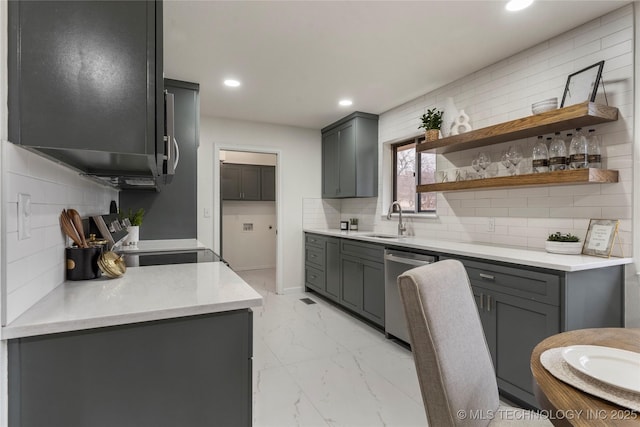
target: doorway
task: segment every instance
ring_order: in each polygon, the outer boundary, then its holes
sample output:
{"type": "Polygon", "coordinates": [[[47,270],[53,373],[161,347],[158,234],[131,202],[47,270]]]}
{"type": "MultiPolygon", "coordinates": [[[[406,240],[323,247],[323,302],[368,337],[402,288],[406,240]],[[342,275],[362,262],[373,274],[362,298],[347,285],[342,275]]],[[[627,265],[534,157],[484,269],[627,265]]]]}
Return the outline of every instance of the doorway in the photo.
{"type": "Polygon", "coordinates": [[[227,261],[232,269],[243,278],[251,278],[252,283],[257,283],[267,291],[277,292],[277,238],[278,208],[277,175],[278,157],[277,153],[220,149],[219,153],[220,201],[219,205],[220,231],[220,249],[222,257],[227,261]]]}

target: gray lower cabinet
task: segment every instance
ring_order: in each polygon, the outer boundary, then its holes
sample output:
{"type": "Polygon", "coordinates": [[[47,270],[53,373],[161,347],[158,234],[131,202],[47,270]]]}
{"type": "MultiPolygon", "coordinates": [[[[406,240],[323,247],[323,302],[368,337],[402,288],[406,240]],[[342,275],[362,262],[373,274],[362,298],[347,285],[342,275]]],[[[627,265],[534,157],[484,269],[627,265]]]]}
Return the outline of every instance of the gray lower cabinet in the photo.
{"type": "MultiPolygon", "coordinates": [[[[622,288],[623,270],[620,266],[577,272],[565,272],[487,262],[483,260],[465,258],[460,260],[465,266],[469,277],[487,342],[493,361],[499,389],[509,397],[534,407],[538,407],[533,392],[533,380],[530,370],[530,358],[533,348],[546,337],[566,330],[596,327],[621,327],[623,323],[623,295],[622,288]]],[[[447,259],[446,254],[439,259],[447,259]]]]}
{"type": "Polygon", "coordinates": [[[223,163],[221,166],[221,192],[223,200],[266,201],[271,201],[275,200],[275,167],[271,166],[223,163]]]}
{"type": "Polygon", "coordinates": [[[305,285],[307,289],[312,290],[330,299],[353,312],[380,326],[384,326],[384,246],[359,242],[349,239],[343,239],[307,233],[305,233],[305,285]]]}
{"type": "Polygon", "coordinates": [[[322,129],[322,198],[377,197],[378,124],[378,116],[366,113],[356,112],[322,129]]]}
{"type": "Polygon", "coordinates": [[[339,245],[340,239],[316,235],[305,234],[305,285],[307,289],[311,289],[318,293],[335,301],[339,301],[340,291],[340,258],[339,245]]]}
{"type": "Polygon", "coordinates": [[[252,310],[238,310],[227,312],[10,340],[8,345],[9,383],[9,425],[13,427],[63,426],[67,427],[200,426],[251,426],[252,420],[252,310]]]}
{"type": "Polygon", "coordinates": [[[335,300],[339,300],[341,290],[340,271],[340,239],[336,238],[327,238],[325,245],[326,249],[325,255],[326,259],[326,266],[325,270],[326,284],[325,290],[328,297],[335,300]]]}

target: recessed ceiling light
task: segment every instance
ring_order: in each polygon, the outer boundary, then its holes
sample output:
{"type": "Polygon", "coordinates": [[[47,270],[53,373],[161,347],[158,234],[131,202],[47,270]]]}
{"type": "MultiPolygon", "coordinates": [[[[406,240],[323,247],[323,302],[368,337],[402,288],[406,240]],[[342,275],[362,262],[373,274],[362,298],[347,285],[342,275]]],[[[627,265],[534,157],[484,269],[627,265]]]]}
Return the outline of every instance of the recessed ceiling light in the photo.
{"type": "Polygon", "coordinates": [[[506,10],[511,11],[518,11],[526,8],[530,6],[533,2],[533,0],[511,0],[505,5],[506,10]]]}
{"type": "Polygon", "coordinates": [[[224,79],[224,84],[229,87],[236,87],[240,86],[241,83],[237,80],[233,79],[226,79],[225,81],[224,79]]]}
{"type": "Polygon", "coordinates": [[[352,100],[346,99],[342,99],[344,100],[340,100],[339,103],[340,106],[351,106],[353,104],[352,100]]]}

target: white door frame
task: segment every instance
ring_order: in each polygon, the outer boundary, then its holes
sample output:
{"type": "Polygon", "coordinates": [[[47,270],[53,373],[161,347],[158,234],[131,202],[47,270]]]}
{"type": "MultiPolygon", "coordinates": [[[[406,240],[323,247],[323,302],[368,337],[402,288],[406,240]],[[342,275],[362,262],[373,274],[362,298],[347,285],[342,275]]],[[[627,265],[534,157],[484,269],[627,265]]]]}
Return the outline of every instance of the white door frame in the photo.
{"type": "Polygon", "coordinates": [[[214,153],[212,175],[213,173],[213,210],[212,214],[213,226],[213,233],[212,240],[214,247],[214,251],[221,254],[220,236],[221,238],[220,220],[221,210],[220,201],[221,197],[220,192],[220,184],[221,180],[220,171],[220,150],[272,154],[276,155],[276,252],[276,291],[279,295],[283,293],[283,267],[281,222],[282,220],[281,209],[282,201],[280,165],[282,164],[282,150],[273,147],[242,145],[233,145],[214,143],[214,153]]]}

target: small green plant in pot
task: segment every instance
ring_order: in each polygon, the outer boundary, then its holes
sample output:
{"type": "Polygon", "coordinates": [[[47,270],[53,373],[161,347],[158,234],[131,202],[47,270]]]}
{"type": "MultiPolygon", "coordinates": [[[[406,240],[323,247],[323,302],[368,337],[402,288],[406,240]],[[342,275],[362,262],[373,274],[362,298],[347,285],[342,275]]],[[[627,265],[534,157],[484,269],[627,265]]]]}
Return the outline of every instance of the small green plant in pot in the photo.
{"type": "Polygon", "coordinates": [[[126,218],[131,225],[127,227],[128,234],[124,242],[125,245],[137,245],[139,238],[139,229],[142,224],[145,212],[143,208],[140,208],[135,212],[130,208],[127,215],[120,214],[120,217],[124,220],[126,218]]]}
{"type": "Polygon", "coordinates": [[[567,254],[581,254],[583,245],[579,237],[569,233],[564,233],[556,232],[549,235],[545,244],[545,250],[550,253],[567,254]]]}
{"type": "Polygon", "coordinates": [[[425,137],[427,141],[432,141],[438,139],[439,132],[442,122],[443,111],[440,111],[435,108],[431,108],[433,109],[428,109],[426,113],[421,116],[422,124],[418,127],[419,129],[424,128],[425,130],[425,137]]]}
{"type": "Polygon", "coordinates": [[[128,219],[132,226],[138,226],[142,225],[143,219],[145,212],[144,208],[139,208],[138,210],[134,212],[130,207],[127,215],[120,214],[121,219],[128,219]]]}

